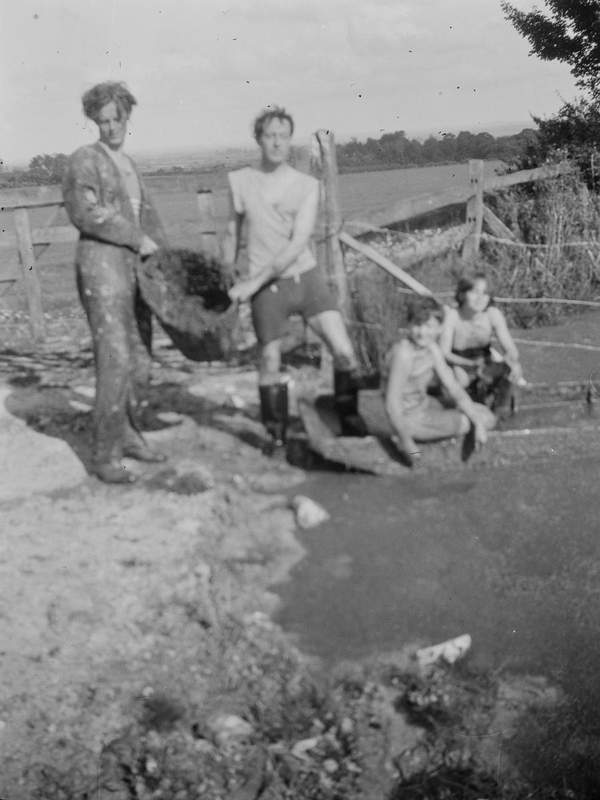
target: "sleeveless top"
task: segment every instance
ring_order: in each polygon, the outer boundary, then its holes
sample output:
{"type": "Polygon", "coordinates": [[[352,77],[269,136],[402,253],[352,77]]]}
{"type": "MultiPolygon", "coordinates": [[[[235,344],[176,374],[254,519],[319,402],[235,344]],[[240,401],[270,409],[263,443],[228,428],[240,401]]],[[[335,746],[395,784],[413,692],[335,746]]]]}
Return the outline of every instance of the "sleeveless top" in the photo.
{"type": "Polygon", "coordinates": [[[479,356],[489,357],[493,331],[491,322],[486,310],[468,320],[463,318],[458,310],[452,346],[452,353],[468,358],[475,358],[479,356]]]}
{"type": "Polygon", "coordinates": [[[433,357],[429,350],[420,348],[413,351],[413,360],[400,400],[402,408],[404,412],[411,412],[416,411],[427,402],[427,390],[433,379],[435,374],[434,370],[433,357]]]}
{"type": "MultiPolygon", "coordinates": [[[[291,238],[296,217],[300,208],[317,183],[316,179],[292,168],[292,179],[285,188],[285,192],[274,201],[266,197],[265,173],[249,166],[229,173],[228,177],[235,210],[237,214],[244,216],[247,223],[247,251],[250,277],[255,275],[275,256],[284,250],[291,238]]],[[[279,277],[286,278],[294,277],[313,268],[317,263],[311,248],[308,244],[279,277]]]]}

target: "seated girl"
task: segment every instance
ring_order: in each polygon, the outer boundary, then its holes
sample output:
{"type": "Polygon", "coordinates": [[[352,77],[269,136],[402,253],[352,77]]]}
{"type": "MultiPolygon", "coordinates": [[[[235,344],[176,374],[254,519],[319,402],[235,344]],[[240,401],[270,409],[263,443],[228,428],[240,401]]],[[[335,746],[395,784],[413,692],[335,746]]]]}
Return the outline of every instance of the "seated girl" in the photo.
{"type": "Polygon", "coordinates": [[[477,273],[472,277],[463,277],[458,282],[455,296],[458,308],[447,308],[440,339],[441,349],[448,363],[452,365],[458,382],[465,388],[472,399],[489,406],[501,416],[507,412],[512,394],[512,383],[520,383],[523,379],[518,350],[508,329],[504,315],[495,305],[489,290],[486,277],[483,273],[477,273]],[[503,360],[494,360],[491,344],[494,335],[503,350],[503,360]]]}
{"type": "Polygon", "coordinates": [[[385,400],[387,414],[395,432],[393,440],[398,448],[409,461],[420,452],[415,442],[425,442],[472,433],[464,442],[470,441],[472,446],[487,441],[487,431],[495,426],[495,415],[485,406],[474,403],[457,381],[452,370],[446,362],[438,343],[445,311],[433,297],[416,297],[410,299],[407,313],[408,335],[394,346],[391,353],[390,367],[385,400]],[[428,388],[437,380],[451,399],[454,407],[447,407],[438,399],[428,394],[428,388]]]}

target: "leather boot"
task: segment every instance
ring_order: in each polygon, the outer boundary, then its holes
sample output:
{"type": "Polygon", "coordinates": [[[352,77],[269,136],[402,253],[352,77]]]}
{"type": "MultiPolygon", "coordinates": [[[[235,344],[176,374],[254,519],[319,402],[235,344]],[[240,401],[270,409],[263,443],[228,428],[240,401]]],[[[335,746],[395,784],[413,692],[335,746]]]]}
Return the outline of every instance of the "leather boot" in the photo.
{"type": "Polygon", "coordinates": [[[356,372],[348,370],[335,370],[334,375],[334,402],[336,411],[340,419],[343,436],[366,436],[368,432],[364,421],[358,413],[358,390],[360,386],[360,379],[356,372]]]}
{"type": "Polygon", "coordinates": [[[288,421],[288,388],[286,383],[259,384],[261,420],[271,440],[269,446],[265,449],[271,452],[277,447],[281,447],[285,443],[288,421]]]}

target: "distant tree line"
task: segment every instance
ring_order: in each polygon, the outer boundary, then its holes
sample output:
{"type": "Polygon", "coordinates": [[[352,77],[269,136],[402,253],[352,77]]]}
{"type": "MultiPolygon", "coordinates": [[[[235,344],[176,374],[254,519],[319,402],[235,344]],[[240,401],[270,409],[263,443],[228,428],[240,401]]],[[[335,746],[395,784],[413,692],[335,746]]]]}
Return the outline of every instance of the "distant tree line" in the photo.
{"type": "Polygon", "coordinates": [[[532,129],[523,129],[519,134],[497,137],[486,132],[475,134],[463,130],[457,135],[446,133],[438,137],[430,136],[425,140],[409,139],[403,131],[383,134],[379,139],[368,138],[364,143],[354,139],[337,147],[337,158],[340,171],[416,166],[461,162],[470,159],[499,159],[510,164],[521,161],[529,151],[535,148],[537,141],[537,132],[532,129]]]}
{"type": "Polygon", "coordinates": [[[0,170],[0,187],[9,188],[32,185],[48,185],[60,183],[66,167],[68,156],[61,153],[59,154],[47,154],[37,155],[31,160],[27,169],[13,170],[0,170]]]}

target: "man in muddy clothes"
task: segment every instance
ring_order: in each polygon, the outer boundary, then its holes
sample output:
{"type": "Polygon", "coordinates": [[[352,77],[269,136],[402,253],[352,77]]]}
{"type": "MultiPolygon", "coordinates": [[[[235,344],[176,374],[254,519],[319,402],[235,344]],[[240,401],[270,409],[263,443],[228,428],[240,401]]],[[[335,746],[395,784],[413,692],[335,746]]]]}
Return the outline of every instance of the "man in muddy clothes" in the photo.
{"type": "Polygon", "coordinates": [[[281,380],[281,346],[288,319],[292,314],[299,314],[324,341],[333,354],[336,403],[346,432],[363,432],[357,412],[357,360],[341,314],[312,251],[311,242],[319,205],[319,185],[316,179],[293,168],[288,162],[294,125],[293,118],[282,108],[270,106],[257,117],[254,124],[254,136],[261,150],[261,163],[257,169],[248,167],[229,173],[230,203],[229,219],[223,245],[223,261],[231,270],[238,257],[241,225],[245,221],[247,228],[248,277],[236,283],[230,291],[231,298],[240,303],[250,299],[253,323],[259,346],[259,390],[262,421],[271,440],[268,450],[284,443],[288,416],[287,384],[281,380]]]}
{"type": "Polygon", "coordinates": [[[165,240],[161,224],[134,164],[123,150],[129,116],[136,100],[123,83],[107,82],[95,86],[84,94],[82,100],[84,114],[98,125],[100,141],[80,148],[70,156],[63,184],[65,207],[72,222],[81,233],[76,253],[76,271],[79,294],[87,316],[93,339],[96,373],[96,394],[94,417],[93,472],[106,482],[131,483],[136,478],[121,462],[123,455],[147,462],[164,460],[164,456],[151,450],[144,441],[134,421],[136,406],[136,384],[145,383],[149,377],[151,332],[151,313],[140,295],[136,277],[136,260],[152,255],[165,240]]]}

